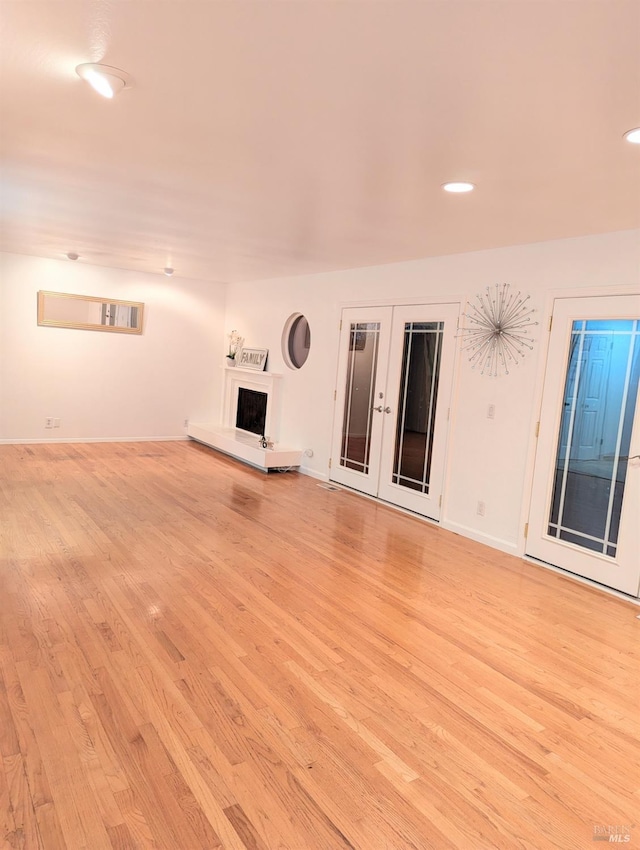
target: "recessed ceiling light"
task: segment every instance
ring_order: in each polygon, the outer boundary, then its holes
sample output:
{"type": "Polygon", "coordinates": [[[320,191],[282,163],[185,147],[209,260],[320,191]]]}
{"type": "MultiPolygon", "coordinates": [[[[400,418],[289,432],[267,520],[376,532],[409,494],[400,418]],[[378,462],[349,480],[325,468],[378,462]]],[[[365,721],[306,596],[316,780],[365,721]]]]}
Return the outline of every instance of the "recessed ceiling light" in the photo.
{"type": "Polygon", "coordinates": [[[91,85],[94,90],[104,97],[111,99],[117,94],[124,89],[132,86],[132,81],[127,73],[111,66],[91,63],[84,63],[76,67],[76,73],[84,80],[91,85]]]}
{"type": "Polygon", "coordinates": [[[628,141],[635,144],[640,144],[640,126],[639,128],[635,128],[628,131],[624,134],[624,138],[628,141]]]}
{"type": "Polygon", "coordinates": [[[465,193],[473,191],[475,188],[475,184],[468,182],[448,182],[441,185],[445,192],[446,191],[450,193],[465,193]]]}
{"type": "Polygon", "coordinates": [[[75,261],[79,259],[79,255],[74,252],[70,252],[66,254],[66,255],[69,260],[75,261]]]}
{"type": "Polygon", "coordinates": [[[165,267],[167,268],[164,268],[164,274],[169,277],[173,275],[174,273],[174,269],[169,267],[165,267]]]}

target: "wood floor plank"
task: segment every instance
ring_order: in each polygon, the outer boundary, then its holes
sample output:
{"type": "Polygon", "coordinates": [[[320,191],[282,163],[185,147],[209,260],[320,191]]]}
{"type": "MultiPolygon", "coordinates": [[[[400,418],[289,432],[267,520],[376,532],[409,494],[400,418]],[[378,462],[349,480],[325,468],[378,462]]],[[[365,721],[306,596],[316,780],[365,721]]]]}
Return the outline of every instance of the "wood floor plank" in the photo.
{"type": "Polygon", "coordinates": [[[25,850],[502,850],[587,850],[598,828],[628,830],[630,848],[640,841],[640,623],[633,605],[342,490],[330,491],[295,473],[265,475],[195,443],[0,445],[0,846],[25,850]]]}
{"type": "Polygon", "coordinates": [[[98,809],[92,796],[76,747],[76,743],[73,738],[73,729],[68,727],[46,669],[31,670],[27,662],[20,662],[17,667],[30,715],[34,717],[34,729],[50,783],[52,801],[67,845],[84,848],[90,845],[101,850],[110,850],[108,838],[98,809]],[[69,795],[66,790],[70,785],[74,787],[74,795],[69,795]]]}
{"type": "Polygon", "coordinates": [[[2,847],[10,846],[10,843],[18,844],[18,838],[16,834],[16,820],[10,790],[11,779],[6,765],[4,759],[0,759],[0,836],[2,839],[2,847]]]}
{"type": "MultiPolygon", "coordinates": [[[[13,836],[9,838],[8,842],[10,846],[42,850],[43,845],[31,796],[29,790],[22,757],[19,753],[11,757],[5,757],[3,760],[9,795],[9,801],[14,830],[13,836]]],[[[2,796],[1,781],[0,777],[0,797],[2,796]]],[[[7,839],[9,833],[5,833],[3,838],[7,839]]]]}

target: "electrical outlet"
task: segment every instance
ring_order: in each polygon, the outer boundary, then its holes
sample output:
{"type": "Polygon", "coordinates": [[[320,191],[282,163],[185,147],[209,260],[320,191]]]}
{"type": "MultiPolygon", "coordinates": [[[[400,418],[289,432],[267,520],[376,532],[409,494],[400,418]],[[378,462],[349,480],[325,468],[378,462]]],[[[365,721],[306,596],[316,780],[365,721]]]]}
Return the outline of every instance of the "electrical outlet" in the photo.
{"type": "Polygon", "coordinates": [[[489,404],[487,410],[487,418],[492,419],[496,418],[495,417],[495,405],[493,404],[489,404]]]}
{"type": "Polygon", "coordinates": [[[312,449],[306,449],[304,453],[306,457],[310,457],[309,458],[313,457],[314,453],[312,449]]]}
{"type": "Polygon", "coordinates": [[[477,515],[481,516],[485,516],[486,506],[484,502],[482,501],[478,501],[477,504],[477,512],[476,510],[477,515]]]}
{"type": "Polygon", "coordinates": [[[53,428],[54,426],[54,418],[52,417],[48,417],[46,418],[45,419],[45,428],[53,428]]]}
{"type": "Polygon", "coordinates": [[[188,428],[189,424],[189,420],[188,418],[184,420],[184,428],[188,428]]]}
{"type": "Polygon", "coordinates": [[[60,418],[54,418],[53,423],[53,427],[55,428],[59,428],[61,424],[61,422],[60,418]]]}

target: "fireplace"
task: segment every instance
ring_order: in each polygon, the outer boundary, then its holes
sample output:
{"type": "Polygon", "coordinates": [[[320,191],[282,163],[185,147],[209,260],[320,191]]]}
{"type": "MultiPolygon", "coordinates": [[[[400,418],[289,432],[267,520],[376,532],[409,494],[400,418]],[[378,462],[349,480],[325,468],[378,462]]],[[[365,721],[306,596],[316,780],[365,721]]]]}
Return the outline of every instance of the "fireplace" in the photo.
{"type": "Polygon", "coordinates": [[[268,437],[276,443],[279,439],[280,386],[281,376],[272,373],[247,370],[237,367],[225,368],[223,403],[221,422],[222,427],[231,429],[253,441],[253,434],[268,437]],[[258,400],[263,409],[249,413],[248,420],[243,419],[245,413],[243,408],[248,405],[251,412],[258,400]]]}
{"type": "Polygon", "coordinates": [[[236,428],[256,434],[261,435],[265,435],[265,429],[268,395],[267,393],[253,390],[245,387],[239,387],[236,412],[236,428]]]}
{"type": "Polygon", "coordinates": [[[246,370],[239,367],[225,367],[224,372],[224,384],[221,419],[216,423],[189,423],[187,432],[190,437],[205,444],[264,470],[299,467],[302,459],[301,449],[285,448],[279,442],[280,428],[281,374],[246,370]],[[269,447],[265,448],[259,444],[258,436],[269,437],[269,447]],[[257,401],[262,409],[259,419],[256,412],[257,401]]]}

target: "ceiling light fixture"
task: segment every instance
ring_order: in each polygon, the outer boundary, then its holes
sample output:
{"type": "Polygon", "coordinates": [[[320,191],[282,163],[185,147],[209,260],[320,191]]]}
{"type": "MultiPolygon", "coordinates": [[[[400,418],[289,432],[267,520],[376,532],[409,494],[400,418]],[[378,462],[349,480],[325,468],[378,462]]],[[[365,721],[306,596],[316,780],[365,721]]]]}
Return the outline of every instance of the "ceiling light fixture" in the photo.
{"type": "Polygon", "coordinates": [[[166,276],[171,277],[174,273],[174,269],[169,267],[165,267],[163,271],[166,276]]]}
{"type": "Polygon", "coordinates": [[[465,193],[473,191],[475,189],[475,185],[470,182],[449,182],[442,184],[443,190],[450,193],[465,193]]]}
{"type": "Polygon", "coordinates": [[[104,97],[111,99],[123,89],[132,87],[132,81],[127,73],[111,66],[91,63],[84,63],[76,67],[76,74],[91,85],[94,90],[104,97]]]}
{"type": "Polygon", "coordinates": [[[640,144],[640,127],[627,131],[624,135],[624,138],[629,142],[636,144],[640,144]]]}
{"type": "Polygon", "coordinates": [[[75,261],[79,259],[79,255],[74,252],[70,252],[66,254],[67,258],[72,261],[75,261]]]}

